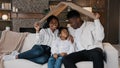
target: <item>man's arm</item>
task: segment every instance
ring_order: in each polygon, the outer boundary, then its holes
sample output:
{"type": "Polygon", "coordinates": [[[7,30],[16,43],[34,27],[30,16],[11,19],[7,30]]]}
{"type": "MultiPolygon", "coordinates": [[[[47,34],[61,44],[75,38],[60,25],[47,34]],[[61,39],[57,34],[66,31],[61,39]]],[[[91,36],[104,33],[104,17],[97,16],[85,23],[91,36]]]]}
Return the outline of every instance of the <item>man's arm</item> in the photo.
{"type": "Polygon", "coordinates": [[[93,33],[94,39],[97,41],[103,42],[102,41],[104,38],[104,29],[101,23],[100,22],[99,17],[101,16],[97,13],[95,14],[96,18],[94,21],[94,27],[95,27],[92,33],[93,33]]]}

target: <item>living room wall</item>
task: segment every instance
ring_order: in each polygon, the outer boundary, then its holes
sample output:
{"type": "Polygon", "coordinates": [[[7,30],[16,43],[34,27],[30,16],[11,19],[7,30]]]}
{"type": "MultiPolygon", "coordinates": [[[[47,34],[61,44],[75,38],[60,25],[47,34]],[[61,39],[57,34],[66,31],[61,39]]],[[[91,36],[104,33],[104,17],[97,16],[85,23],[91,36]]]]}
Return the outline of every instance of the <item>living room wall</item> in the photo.
{"type": "Polygon", "coordinates": [[[34,18],[35,17],[31,14],[36,14],[37,17],[37,14],[43,13],[45,9],[48,9],[48,0],[12,0],[12,6],[16,8],[18,8],[18,12],[13,14],[19,15],[17,17],[13,18],[12,23],[13,21],[13,31],[18,31],[19,33],[19,29],[22,27],[23,28],[28,28],[31,27],[29,28],[33,27],[34,22],[39,21],[41,18],[42,17],[38,18],[34,18]],[[32,16],[30,19],[29,17],[25,18],[26,16],[27,15],[33,16],[33,19],[32,16]],[[21,15],[19,14],[25,14],[20,16],[22,16],[22,18],[18,17],[21,15]]]}

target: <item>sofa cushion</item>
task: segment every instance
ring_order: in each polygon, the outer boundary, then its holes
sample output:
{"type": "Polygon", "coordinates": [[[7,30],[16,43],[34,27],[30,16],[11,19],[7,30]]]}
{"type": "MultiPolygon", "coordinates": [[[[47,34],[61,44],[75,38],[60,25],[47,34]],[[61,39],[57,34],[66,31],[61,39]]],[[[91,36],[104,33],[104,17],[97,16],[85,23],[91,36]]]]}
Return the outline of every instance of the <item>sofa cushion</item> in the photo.
{"type": "Polygon", "coordinates": [[[21,50],[21,52],[24,52],[31,49],[35,44],[36,42],[36,34],[34,32],[33,34],[31,33],[29,34],[28,35],[25,39],[23,46],[21,50]]]}
{"type": "MultiPolygon", "coordinates": [[[[39,64],[37,64],[28,60],[20,59],[16,59],[18,60],[6,61],[4,63],[5,68],[48,68],[47,65],[47,63],[43,65],[39,64]]],[[[93,68],[92,63],[93,62],[79,62],[78,64],[77,62],[77,67],[84,68],[93,68]]],[[[63,64],[62,67],[63,68],[64,68],[63,64]]]]}
{"type": "MultiPolygon", "coordinates": [[[[4,63],[5,68],[48,68],[47,65],[47,63],[43,65],[39,64],[37,64],[28,60],[20,59],[16,59],[18,60],[6,61],[4,63]]],[[[86,61],[88,62],[80,62],[76,64],[78,68],[93,68],[93,63],[90,61],[86,61]]],[[[104,68],[108,68],[106,66],[106,63],[104,68]]],[[[64,68],[63,64],[62,67],[63,68],[64,68]]]]}
{"type": "Polygon", "coordinates": [[[18,60],[5,61],[4,64],[5,68],[41,68],[42,65],[38,64],[35,63],[28,60],[20,59],[16,59],[18,60]]]}
{"type": "MultiPolygon", "coordinates": [[[[93,63],[89,61],[87,62],[80,62],[76,64],[77,68],[93,68],[93,63]]],[[[44,68],[48,68],[47,65],[48,64],[45,64],[41,67],[44,68]]],[[[64,65],[62,63],[62,68],[64,68],[64,65]]]]}

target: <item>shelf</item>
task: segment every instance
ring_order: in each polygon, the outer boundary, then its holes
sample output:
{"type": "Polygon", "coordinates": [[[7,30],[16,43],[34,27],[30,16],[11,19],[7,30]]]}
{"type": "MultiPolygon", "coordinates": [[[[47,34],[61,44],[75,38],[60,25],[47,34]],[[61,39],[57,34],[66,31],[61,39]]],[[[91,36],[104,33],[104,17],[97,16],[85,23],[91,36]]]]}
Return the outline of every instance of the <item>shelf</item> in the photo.
{"type": "Polygon", "coordinates": [[[0,22],[13,22],[10,20],[0,20],[0,22]]]}
{"type": "Polygon", "coordinates": [[[10,3],[12,1],[10,0],[0,0],[0,3],[5,2],[6,3],[10,3]]]}
{"type": "Polygon", "coordinates": [[[2,18],[0,18],[0,22],[11,22],[13,20],[10,19],[6,20],[2,20],[2,18]]]}
{"type": "Polygon", "coordinates": [[[0,30],[3,31],[4,30],[6,26],[10,26],[12,31],[12,20],[11,16],[12,8],[12,0],[0,0],[0,30]],[[2,19],[2,15],[4,15],[5,13],[8,17],[8,20],[4,20],[2,19]]]}
{"type": "Polygon", "coordinates": [[[10,9],[4,9],[0,8],[0,11],[13,11],[10,9]]]}
{"type": "Polygon", "coordinates": [[[11,14],[12,16],[10,17],[14,18],[25,19],[34,19],[32,18],[36,19],[40,19],[44,17],[44,14],[42,13],[27,13],[21,12],[15,13],[17,12],[12,12],[11,14]]]}

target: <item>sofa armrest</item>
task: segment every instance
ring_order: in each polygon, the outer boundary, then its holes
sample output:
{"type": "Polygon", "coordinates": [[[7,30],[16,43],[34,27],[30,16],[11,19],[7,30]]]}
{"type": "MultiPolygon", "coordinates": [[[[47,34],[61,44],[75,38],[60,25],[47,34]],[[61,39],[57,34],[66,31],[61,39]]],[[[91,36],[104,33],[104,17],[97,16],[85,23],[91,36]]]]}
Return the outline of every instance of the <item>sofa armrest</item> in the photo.
{"type": "Polygon", "coordinates": [[[118,55],[118,51],[109,43],[103,43],[104,49],[106,56],[106,63],[107,61],[106,65],[107,63],[107,68],[119,68],[119,64],[118,60],[119,62],[118,55]]]}

